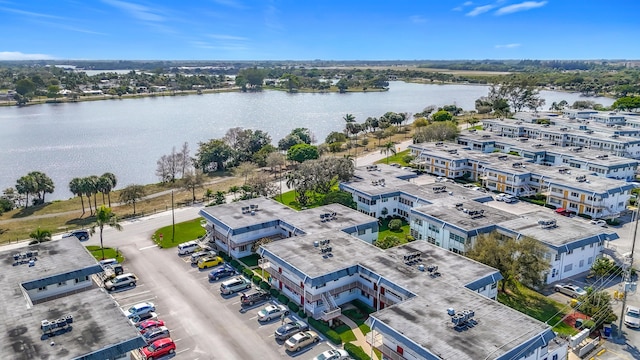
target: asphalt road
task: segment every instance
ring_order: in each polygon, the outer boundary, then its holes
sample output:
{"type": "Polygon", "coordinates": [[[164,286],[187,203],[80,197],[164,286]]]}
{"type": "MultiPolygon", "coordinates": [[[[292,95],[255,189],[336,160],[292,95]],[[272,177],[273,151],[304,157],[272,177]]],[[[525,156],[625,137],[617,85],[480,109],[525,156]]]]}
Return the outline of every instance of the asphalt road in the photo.
{"type": "MultiPolygon", "coordinates": [[[[124,263],[125,272],[133,272],[140,280],[134,288],[116,291],[112,295],[122,308],[127,308],[134,304],[145,301],[150,301],[156,304],[158,318],[164,320],[177,346],[175,359],[280,359],[293,357],[310,358],[331,347],[324,341],[296,354],[289,354],[273,337],[273,332],[279,325],[279,320],[266,324],[258,323],[256,314],[266,303],[244,312],[240,311],[239,299],[237,295],[225,298],[219,294],[219,282],[209,282],[207,278],[208,271],[200,271],[189,263],[186,258],[178,257],[176,248],[160,249],[150,239],[151,235],[157,228],[171,224],[171,211],[136,220],[123,222],[123,231],[119,232],[109,229],[104,230],[104,245],[117,248],[127,257],[124,263]]],[[[200,207],[178,209],[175,213],[176,223],[195,218],[200,207]]],[[[85,245],[99,244],[98,236],[93,236],[85,245]]]]}

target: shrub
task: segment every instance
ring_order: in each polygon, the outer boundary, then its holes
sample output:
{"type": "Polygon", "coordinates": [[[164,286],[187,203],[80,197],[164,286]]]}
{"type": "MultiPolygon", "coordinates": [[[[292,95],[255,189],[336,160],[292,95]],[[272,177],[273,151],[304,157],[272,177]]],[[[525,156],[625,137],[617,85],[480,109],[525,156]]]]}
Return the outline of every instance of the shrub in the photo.
{"type": "Polygon", "coordinates": [[[246,268],[243,265],[239,264],[238,264],[236,268],[236,269],[239,273],[243,273],[246,268]]]}
{"type": "Polygon", "coordinates": [[[415,238],[413,236],[409,235],[407,235],[406,238],[407,242],[411,242],[415,241],[415,238]]]}
{"type": "Polygon", "coordinates": [[[556,208],[557,207],[551,204],[545,204],[544,206],[548,208],[553,209],[555,210],[556,208]]]}
{"type": "Polygon", "coordinates": [[[303,309],[300,309],[297,313],[297,314],[300,318],[305,319],[307,318],[307,314],[305,313],[303,309]]]}
{"type": "Polygon", "coordinates": [[[246,277],[250,279],[253,277],[253,271],[251,269],[245,268],[244,270],[243,268],[242,274],[246,277]]]}
{"type": "Polygon", "coordinates": [[[402,221],[399,219],[394,219],[390,221],[388,225],[388,228],[393,231],[397,231],[401,229],[402,227],[402,221]]]}
{"type": "Polygon", "coordinates": [[[362,139],[361,143],[363,146],[367,146],[369,142],[369,139],[367,138],[363,138],[365,139],[362,139]]]}
{"type": "Polygon", "coordinates": [[[357,299],[351,302],[360,312],[367,314],[370,314],[375,312],[376,310],[372,307],[360,300],[357,299]]]}
{"type": "Polygon", "coordinates": [[[620,223],[618,219],[606,219],[606,221],[607,225],[614,226],[620,225],[618,224],[620,223]]]}
{"type": "Polygon", "coordinates": [[[237,260],[233,259],[230,261],[230,265],[235,268],[238,269],[239,262],[237,260]]]}
{"type": "Polygon", "coordinates": [[[589,220],[593,217],[587,214],[578,213],[577,216],[581,217],[582,218],[589,219],[589,220]]]}
{"type": "MultiPolygon", "coordinates": [[[[271,287],[269,283],[263,280],[259,282],[259,287],[264,290],[270,290],[270,289],[271,287]]],[[[271,290],[275,290],[276,289],[271,289],[271,290]]]]}
{"type": "Polygon", "coordinates": [[[300,309],[298,305],[295,302],[291,301],[288,304],[289,309],[293,312],[298,312],[300,309]]]}
{"type": "Polygon", "coordinates": [[[271,296],[277,298],[279,295],[280,294],[278,290],[274,288],[272,288],[268,291],[270,291],[271,296]]]}
{"type": "Polygon", "coordinates": [[[412,159],[413,161],[415,157],[411,155],[407,154],[402,157],[402,161],[406,164],[407,164],[411,163],[412,159]]]}
{"type": "Polygon", "coordinates": [[[253,283],[258,284],[260,284],[262,282],[262,278],[258,275],[253,275],[252,279],[253,283]]]}
{"type": "Polygon", "coordinates": [[[289,302],[289,298],[284,295],[285,294],[280,294],[277,298],[279,302],[285,305],[287,305],[289,302]]]}
{"type": "Polygon", "coordinates": [[[308,321],[310,325],[323,334],[332,342],[337,345],[342,345],[342,340],[338,333],[330,328],[326,323],[316,320],[312,318],[309,318],[308,321]]]}
{"type": "Polygon", "coordinates": [[[344,350],[352,357],[357,360],[369,360],[370,358],[364,351],[362,348],[355,345],[351,343],[346,343],[344,346],[344,350]]]}

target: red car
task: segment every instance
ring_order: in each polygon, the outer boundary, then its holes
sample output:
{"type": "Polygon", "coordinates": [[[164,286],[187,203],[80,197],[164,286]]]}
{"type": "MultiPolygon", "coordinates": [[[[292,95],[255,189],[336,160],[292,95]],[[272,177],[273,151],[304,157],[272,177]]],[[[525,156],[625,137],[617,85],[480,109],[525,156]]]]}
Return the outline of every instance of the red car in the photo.
{"type": "Polygon", "coordinates": [[[174,353],[176,348],[175,344],[171,338],[164,338],[155,341],[150,345],[141,349],[141,353],[144,359],[152,360],[165,355],[174,353]]]}
{"type": "Polygon", "coordinates": [[[138,330],[142,333],[144,333],[147,329],[155,327],[165,326],[165,325],[164,321],[160,320],[147,320],[143,321],[137,325],[138,330]]]}

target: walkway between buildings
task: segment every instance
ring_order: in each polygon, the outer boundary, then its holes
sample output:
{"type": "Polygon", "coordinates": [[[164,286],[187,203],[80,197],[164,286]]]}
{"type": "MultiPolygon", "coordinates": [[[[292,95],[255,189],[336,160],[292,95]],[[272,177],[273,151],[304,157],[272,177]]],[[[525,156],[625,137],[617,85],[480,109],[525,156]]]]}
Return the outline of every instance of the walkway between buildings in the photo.
{"type": "Polygon", "coordinates": [[[343,323],[350,327],[356,337],[356,340],[352,342],[355,345],[361,347],[366,354],[371,354],[372,350],[370,345],[366,342],[366,336],[362,332],[356,323],[343,314],[339,318],[343,323]]]}

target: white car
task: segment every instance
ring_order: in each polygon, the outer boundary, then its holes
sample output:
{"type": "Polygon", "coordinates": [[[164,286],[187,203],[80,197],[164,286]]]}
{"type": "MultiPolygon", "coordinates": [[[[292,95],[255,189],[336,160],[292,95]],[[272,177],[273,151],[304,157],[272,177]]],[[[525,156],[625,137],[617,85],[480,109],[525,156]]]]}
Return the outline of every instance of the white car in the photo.
{"type": "Polygon", "coordinates": [[[601,227],[605,227],[607,224],[605,220],[598,220],[594,219],[589,222],[591,225],[595,225],[601,227]]]}
{"type": "Polygon", "coordinates": [[[341,349],[332,349],[324,352],[314,357],[312,360],[347,360],[352,359],[346,351],[341,349]]]}
{"type": "Polygon", "coordinates": [[[258,312],[258,321],[269,321],[273,319],[281,317],[282,315],[286,316],[290,313],[287,307],[281,304],[276,305],[270,305],[266,307],[258,312]]]}
{"type": "Polygon", "coordinates": [[[144,303],[139,303],[134,305],[124,312],[127,317],[131,318],[152,312],[155,312],[155,306],[153,303],[149,302],[142,302],[144,303]]]}
{"type": "Polygon", "coordinates": [[[562,293],[573,298],[576,298],[580,296],[586,295],[587,293],[586,291],[578,286],[570,284],[556,284],[554,287],[554,291],[562,293]]]}
{"type": "Polygon", "coordinates": [[[624,318],[624,323],[627,327],[632,328],[640,328],[640,308],[635,306],[627,306],[625,311],[624,318]]]}

